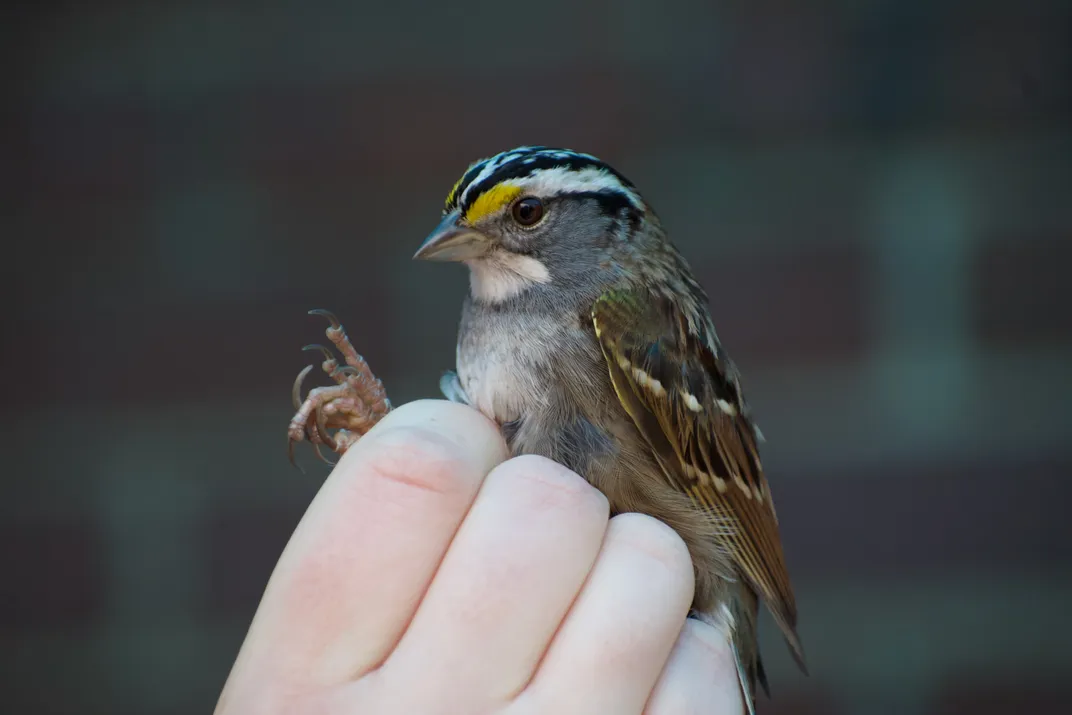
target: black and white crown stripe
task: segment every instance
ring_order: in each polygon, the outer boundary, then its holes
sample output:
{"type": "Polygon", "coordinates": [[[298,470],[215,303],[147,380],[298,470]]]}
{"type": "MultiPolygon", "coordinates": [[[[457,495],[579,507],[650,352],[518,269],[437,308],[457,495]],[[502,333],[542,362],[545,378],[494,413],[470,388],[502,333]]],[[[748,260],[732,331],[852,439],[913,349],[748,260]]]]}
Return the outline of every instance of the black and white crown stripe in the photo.
{"type": "Polygon", "coordinates": [[[445,213],[459,208],[463,214],[482,193],[504,182],[522,185],[525,190],[537,195],[583,194],[616,197],[636,211],[644,211],[644,203],[632,183],[609,165],[593,156],[568,150],[536,146],[516,148],[476,163],[470,167],[448,197],[445,213]]]}

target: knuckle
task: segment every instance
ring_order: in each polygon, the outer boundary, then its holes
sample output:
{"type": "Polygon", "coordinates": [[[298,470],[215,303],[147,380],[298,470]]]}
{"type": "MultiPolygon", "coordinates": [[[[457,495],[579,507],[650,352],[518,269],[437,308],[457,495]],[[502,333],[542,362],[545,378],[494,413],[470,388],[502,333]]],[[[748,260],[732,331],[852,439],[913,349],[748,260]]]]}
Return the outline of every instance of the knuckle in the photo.
{"type": "Polygon", "coordinates": [[[534,507],[544,509],[568,509],[574,511],[589,512],[606,520],[609,510],[609,503],[606,497],[576,473],[560,464],[544,457],[533,455],[524,455],[510,459],[495,469],[489,477],[508,484],[511,489],[525,489],[527,502],[534,507]]]}
{"type": "Polygon", "coordinates": [[[442,400],[424,399],[407,403],[394,409],[382,422],[383,426],[401,423],[419,423],[440,425],[447,432],[468,435],[470,439],[487,439],[491,441],[501,441],[498,426],[477,410],[469,406],[442,400]]]}
{"type": "Polygon", "coordinates": [[[650,557],[674,574],[687,574],[689,579],[693,578],[691,558],[687,546],[678,533],[669,526],[654,517],[637,513],[626,513],[615,516],[611,521],[610,529],[614,539],[630,549],[640,552],[650,557]]]}
{"type": "Polygon", "coordinates": [[[399,484],[408,488],[438,494],[453,494],[467,489],[480,475],[474,474],[470,462],[455,442],[434,430],[418,426],[406,425],[384,429],[357,442],[362,463],[361,471],[380,481],[399,484]]]}

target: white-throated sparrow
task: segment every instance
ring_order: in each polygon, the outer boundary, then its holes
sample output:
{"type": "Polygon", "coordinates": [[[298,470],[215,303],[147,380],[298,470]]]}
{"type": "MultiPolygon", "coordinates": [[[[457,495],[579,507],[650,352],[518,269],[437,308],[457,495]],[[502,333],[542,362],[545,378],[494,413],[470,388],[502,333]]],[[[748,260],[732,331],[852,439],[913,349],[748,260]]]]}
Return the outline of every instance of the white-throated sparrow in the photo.
{"type": "MultiPolygon", "coordinates": [[[[755,636],[759,600],[767,605],[802,670],[805,658],[796,631],[796,604],[784,559],[772,497],[758,457],[759,436],[742,395],[737,370],[719,344],[709,314],[706,295],[633,184],[608,165],[587,154],[542,147],[521,147],[473,164],[449,192],[442,221],[416,252],[417,259],[466,263],[472,288],[464,303],[457,347],[457,372],[445,375],[440,385],[448,398],[471,405],[499,424],[513,454],[540,454],[570,467],[607,495],[614,513],[634,511],[649,514],[673,526],[689,547],[696,573],[693,614],[719,628],[731,642],[748,711],[754,712],[755,683],[767,686],[755,636]]],[[[304,438],[342,452],[390,408],[383,388],[351,346],[334,316],[328,334],[349,363],[341,369],[326,348],[324,367],[338,385],[313,390],[303,403],[299,391],[303,371],[294,387],[296,414],[289,428],[291,443],[304,438]]]]}

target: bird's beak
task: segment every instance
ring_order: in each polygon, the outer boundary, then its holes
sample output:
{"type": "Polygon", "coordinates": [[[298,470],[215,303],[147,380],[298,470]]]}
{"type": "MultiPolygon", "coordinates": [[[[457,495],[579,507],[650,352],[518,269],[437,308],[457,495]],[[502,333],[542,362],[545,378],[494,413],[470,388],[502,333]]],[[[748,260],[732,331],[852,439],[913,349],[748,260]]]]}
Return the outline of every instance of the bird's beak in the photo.
{"type": "Polygon", "coordinates": [[[481,257],[490,249],[490,242],[487,236],[471,228],[459,224],[461,214],[457,211],[453,211],[446,216],[422,244],[414,256],[414,259],[435,261],[458,262],[481,257]]]}

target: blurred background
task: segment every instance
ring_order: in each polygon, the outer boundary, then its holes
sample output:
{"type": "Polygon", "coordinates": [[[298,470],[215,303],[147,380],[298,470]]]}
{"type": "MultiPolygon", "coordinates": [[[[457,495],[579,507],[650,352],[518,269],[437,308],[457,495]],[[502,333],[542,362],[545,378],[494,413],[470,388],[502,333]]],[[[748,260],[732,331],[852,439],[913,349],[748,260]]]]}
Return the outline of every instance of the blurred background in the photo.
{"type": "Polygon", "coordinates": [[[710,293],[719,336],[739,364],[762,430],[813,676],[801,677],[765,619],[765,651],[775,699],[760,702],[762,713],[918,714],[1055,712],[1072,707],[1072,287],[1072,14],[1069,3],[915,0],[691,2],[549,0],[529,7],[486,3],[196,0],[41,3],[6,11],[4,140],[4,395],[0,429],[5,494],[0,503],[0,677],[9,712],[170,714],[211,711],[278,555],[328,470],[301,448],[304,476],[285,460],[291,381],[311,357],[298,348],[322,339],[323,321],[305,314],[318,306],[336,311],[397,402],[436,395],[439,373],[452,366],[458,312],[467,282],[462,268],[413,263],[409,257],[437,220],[445,194],[470,161],[522,143],[561,145],[596,154],[632,178],[654,205],[710,293]]]}

